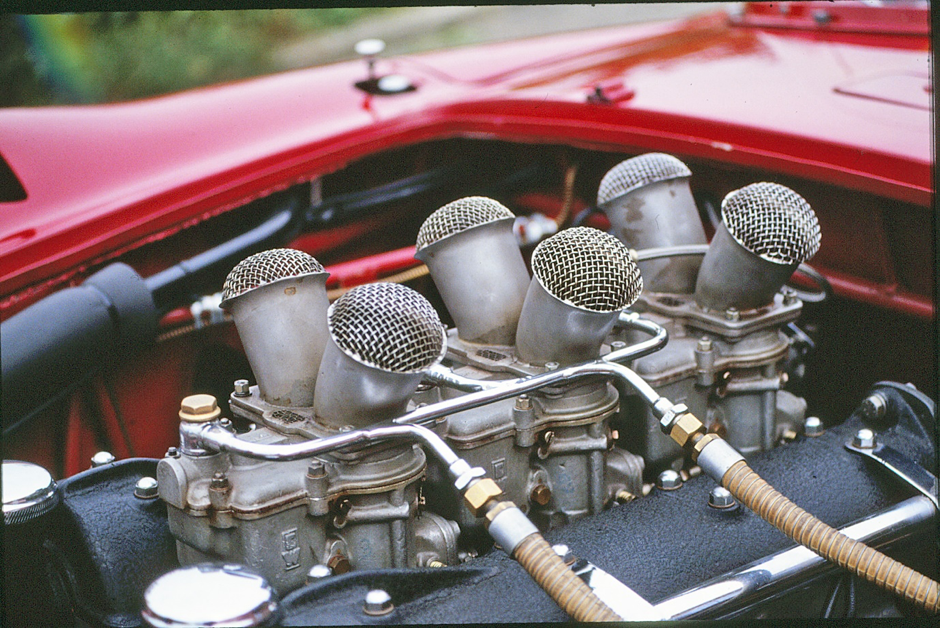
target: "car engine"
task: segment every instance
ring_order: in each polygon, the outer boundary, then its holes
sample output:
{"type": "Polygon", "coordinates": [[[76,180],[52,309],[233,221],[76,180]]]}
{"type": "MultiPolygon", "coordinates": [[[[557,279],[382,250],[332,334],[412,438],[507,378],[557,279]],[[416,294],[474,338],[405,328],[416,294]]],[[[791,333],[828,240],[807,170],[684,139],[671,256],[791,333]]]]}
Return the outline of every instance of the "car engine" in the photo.
{"type": "Polygon", "coordinates": [[[329,271],[314,256],[294,248],[266,248],[228,266],[216,313],[233,322],[249,366],[223,397],[202,392],[179,398],[179,442],[161,459],[110,460],[57,483],[38,464],[4,461],[5,596],[25,625],[173,626],[535,622],[750,617],[924,616],[938,612],[935,460],[935,402],[909,384],[874,380],[845,416],[819,419],[808,396],[816,342],[801,322],[805,307],[823,308],[833,289],[808,263],[825,237],[814,209],[798,191],[776,182],[749,182],[725,194],[709,245],[691,168],[670,154],[648,153],[621,160],[599,180],[596,204],[568,223],[515,213],[491,196],[465,195],[429,213],[411,237],[429,278],[416,288],[382,278],[334,294],[328,288],[329,271]]]}

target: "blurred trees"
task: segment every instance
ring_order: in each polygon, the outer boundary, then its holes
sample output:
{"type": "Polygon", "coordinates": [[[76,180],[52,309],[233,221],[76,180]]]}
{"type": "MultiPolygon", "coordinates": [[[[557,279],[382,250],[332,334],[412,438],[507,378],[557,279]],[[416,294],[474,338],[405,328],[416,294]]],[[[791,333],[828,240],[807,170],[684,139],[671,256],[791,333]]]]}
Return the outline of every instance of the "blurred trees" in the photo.
{"type": "Polygon", "coordinates": [[[0,15],[0,41],[6,42],[0,49],[0,106],[109,102],[152,96],[194,87],[278,72],[272,53],[280,46],[319,30],[339,26],[388,9],[351,7],[330,9],[86,13],[24,16],[0,15]]]}

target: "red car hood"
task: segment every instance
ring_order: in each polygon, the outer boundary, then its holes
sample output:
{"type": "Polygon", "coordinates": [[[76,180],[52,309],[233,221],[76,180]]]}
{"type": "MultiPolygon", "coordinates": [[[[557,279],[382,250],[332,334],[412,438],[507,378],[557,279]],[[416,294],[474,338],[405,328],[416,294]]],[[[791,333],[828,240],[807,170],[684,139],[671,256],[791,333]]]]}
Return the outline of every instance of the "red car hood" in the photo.
{"type": "MultiPolygon", "coordinates": [[[[380,61],[378,71],[404,73],[419,87],[415,92],[369,98],[352,85],[364,77],[364,64],[357,62],[299,71],[132,103],[62,108],[0,110],[0,152],[28,192],[26,200],[0,204],[0,294],[7,295],[26,287],[65,279],[85,267],[271,191],[337,169],[350,160],[393,146],[444,137],[494,137],[526,142],[558,142],[606,150],[651,149],[724,162],[746,164],[854,188],[927,206],[931,197],[931,121],[927,34],[844,33],[735,24],[724,13],[691,20],[577,33],[380,61]]],[[[927,22],[927,9],[908,14],[927,22]]]]}

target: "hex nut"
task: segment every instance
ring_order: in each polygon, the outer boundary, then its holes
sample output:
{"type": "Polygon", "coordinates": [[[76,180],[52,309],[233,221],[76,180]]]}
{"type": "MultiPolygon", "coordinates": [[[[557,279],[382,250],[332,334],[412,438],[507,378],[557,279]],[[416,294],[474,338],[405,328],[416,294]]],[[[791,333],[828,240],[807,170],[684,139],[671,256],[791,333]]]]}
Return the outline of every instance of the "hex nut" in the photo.
{"type": "Polygon", "coordinates": [[[691,440],[694,434],[705,432],[705,426],[693,414],[686,412],[678,417],[674,422],[670,431],[670,437],[682,447],[686,447],[691,440]]]}
{"type": "Polygon", "coordinates": [[[700,454],[706,445],[715,440],[720,439],[719,435],[715,433],[708,433],[695,442],[692,448],[692,455],[693,461],[697,461],[700,454]]]}
{"type": "Polygon", "coordinates": [[[109,452],[105,451],[98,451],[91,459],[92,468],[96,468],[115,462],[116,460],[115,456],[109,452]]]}
{"type": "Polygon", "coordinates": [[[185,397],[182,401],[179,416],[182,421],[198,423],[212,421],[220,416],[221,411],[214,396],[206,394],[198,394],[185,397]]]}
{"type": "Polygon", "coordinates": [[[390,613],[394,608],[390,595],[385,591],[381,589],[373,589],[368,592],[365,599],[363,610],[366,614],[374,616],[384,615],[390,613]]]}
{"type": "Polygon", "coordinates": [[[327,566],[333,575],[337,575],[349,572],[351,569],[350,563],[347,557],[342,554],[337,553],[330,557],[327,563],[327,566]]]}
{"type": "Polygon", "coordinates": [[[858,430],[858,431],[853,438],[853,445],[858,448],[867,449],[874,448],[876,440],[873,431],[866,428],[858,430]]]}
{"type": "Polygon", "coordinates": [[[468,508],[475,517],[479,516],[480,512],[487,502],[502,495],[502,491],[495,481],[489,478],[483,478],[474,483],[468,488],[464,494],[464,498],[468,508]]]}
{"type": "Polygon", "coordinates": [[[732,508],[737,504],[732,494],[725,487],[717,486],[711,490],[708,500],[708,505],[713,508],[723,510],[732,508]]]}
{"type": "Polygon", "coordinates": [[[825,431],[823,423],[819,417],[811,416],[805,419],[804,424],[804,434],[808,437],[816,437],[822,435],[825,431]]]}
{"type": "Polygon", "coordinates": [[[530,494],[530,501],[541,506],[545,506],[550,502],[552,495],[550,488],[543,484],[539,484],[533,488],[530,494]]]}
{"type": "Polygon", "coordinates": [[[245,397],[250,396],[250,390],[249,381],[245,379],[240,379],[234,381],[234,395],[237,397],[245,397]]]}
{"type": "Polygon", "coordinates": [[[680,475],[675,470],[667,470],[660,473],[656,480],[656,485],[659,489],[668,491],[675,490],[681,487],[683,482],[680,475]]]}
{"type": "Polygon", "coordinates": [[[862,417],[867,421],[877,421],[881,419],[885,416],[887,409],[887,401],[883,395],[879,393],[874,393],[866,398],[862,403],[860,407],[862,417]]]}
{"type": "Polygon", "coordinates": [[[158,495],[158,485],[157,480],[152,477],[144,476],[139,479],[136,484],[134,494],[137,497],[141,499],[155,499],[158,495]]]}

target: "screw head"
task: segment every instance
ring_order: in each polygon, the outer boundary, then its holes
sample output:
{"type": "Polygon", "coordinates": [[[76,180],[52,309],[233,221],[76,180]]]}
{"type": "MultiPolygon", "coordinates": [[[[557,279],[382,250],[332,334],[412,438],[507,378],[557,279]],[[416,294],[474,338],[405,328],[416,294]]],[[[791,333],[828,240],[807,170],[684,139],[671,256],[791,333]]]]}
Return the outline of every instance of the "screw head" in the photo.
{"type": "Polygon", "coordinates": [[[709,506],[718,509],[728,509],[735,506],[736,502],[732,494],[726,489],[726,488],[719,486],[714,487],[709,494],[708,502],[709,506]]]}
{"type": "Polygon", "coordinates": [[[250,396],[250,390],[249,381],[245,379],[239,379],[234,381],[234,396],[239,397],[245,397],[250,396]]]}
{"type": "Polygon", "coordinates": [[[92,468],[96,468],[115,462],[116,460],[115,456],[109,452],[105,451],[99,451],[91,458],[91,462],[92,468]]]}
{"type": "Polygon", "coordinates": [[[152,499],[158,497],[158,485],[157,480],[152,477],[144,476],[137,481],[134,492],[135,496],[141,499],[152,499]]]}
{"type": "Polygon", "coordinates": [[[887,408],[887,399],[880,393],[874,393],[866,398],[861,404],[860,409],[862,417],[867,421],[876,421],[881,419],[885,416],[887,408]]]}
{"type": "Polygon", "coordinates": [[[804,434],[809,437],[816,437],[822,435],[825,430],[823,423],[819,417],[811,416],[805,419],[804,424],[804,434]]]}
{"type": "Polygon", "coordinates": [[[332,572],[328,566],[322,564],[318,564],[311,567],[306,578],[308,583],[326,577],[331,576],[332,572]]]}
{"type": "Polygon", "coordinates": [[[391,597],[387,592],[381,589],[374,589],[369,591],[366,595],[365,601],[363,609],[366,614],[375,616],[389,614],[394,608],[391,597]]]}
{"type": "Polygon", "coordinates": [[[858,448],[870,449],[874,448],[876,441],[875,436],[872,430],[865,428],[858,430],[853,439],[853,445],[858,448]]]}
{"type": "Polygon", "coordinates": [[[662,490],[675,490],[681,487],[683,483],[680,474],[673,470],[666,470],[659,474],[656,480],[656,486],[662,490]]]}

